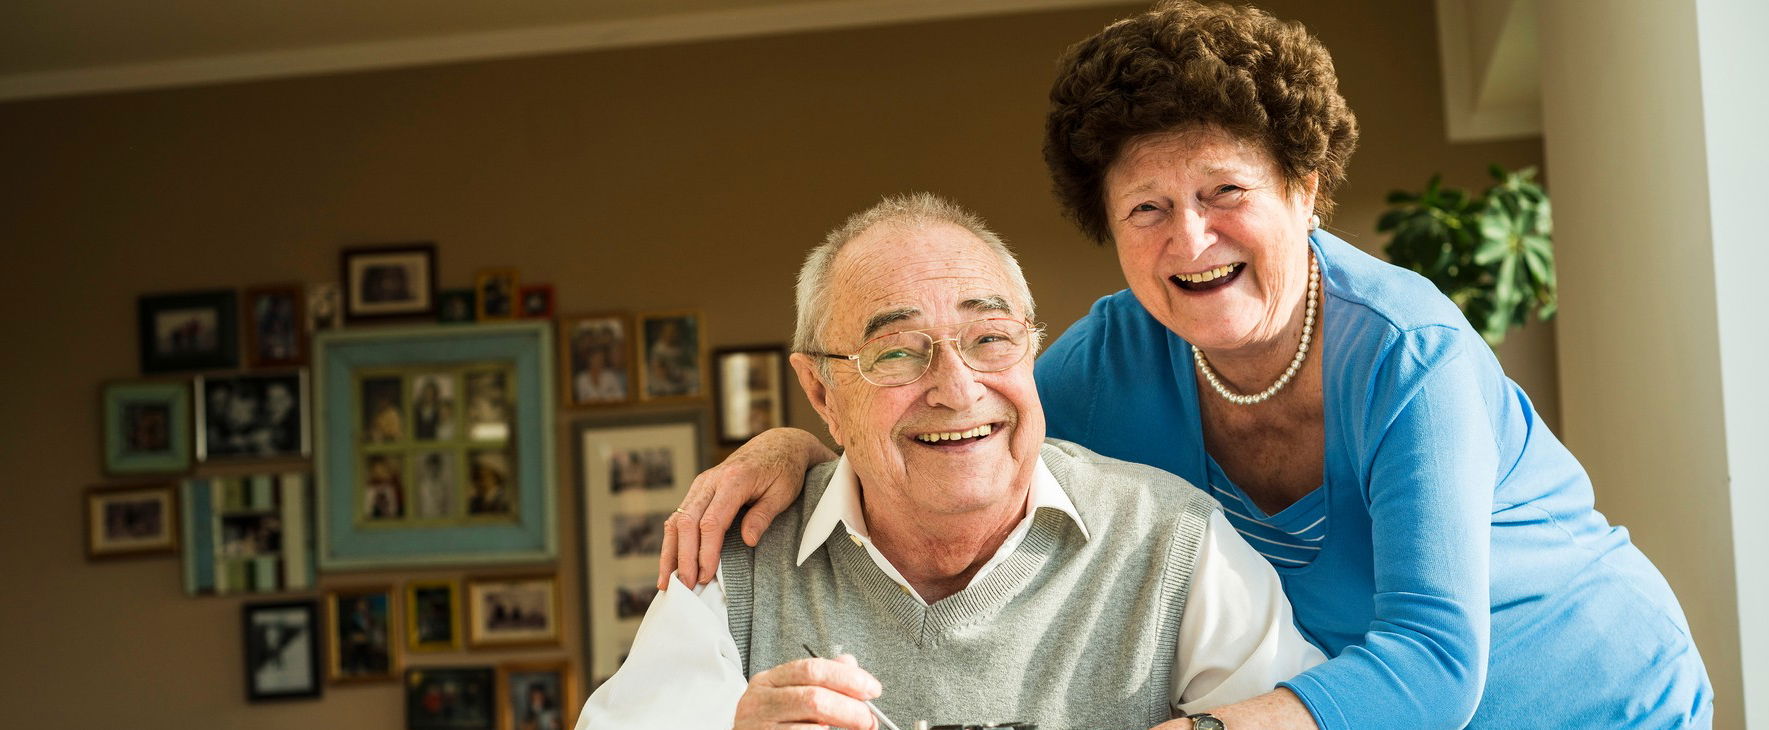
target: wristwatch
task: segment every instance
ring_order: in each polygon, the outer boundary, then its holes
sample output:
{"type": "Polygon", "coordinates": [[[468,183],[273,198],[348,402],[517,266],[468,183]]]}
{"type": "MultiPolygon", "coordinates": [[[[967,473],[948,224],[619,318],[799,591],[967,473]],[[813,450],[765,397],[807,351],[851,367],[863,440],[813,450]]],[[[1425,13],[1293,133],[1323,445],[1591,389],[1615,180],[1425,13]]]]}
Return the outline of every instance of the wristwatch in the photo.
{"type": "Polygon", "coordinates": [[[1226,726],[1221,720],[1208,713],[1197,713],[1195,714],[1187,715],[1186,718],[1192,720],[1194,730],[1225,730],[1226,726]]]}

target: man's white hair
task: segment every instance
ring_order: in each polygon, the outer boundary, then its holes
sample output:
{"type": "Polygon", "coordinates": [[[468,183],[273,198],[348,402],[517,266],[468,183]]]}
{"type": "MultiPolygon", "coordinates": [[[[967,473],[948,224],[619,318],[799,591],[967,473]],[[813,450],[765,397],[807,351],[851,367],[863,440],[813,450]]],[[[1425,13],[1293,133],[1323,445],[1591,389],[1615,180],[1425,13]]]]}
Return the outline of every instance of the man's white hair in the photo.
{"type": "MultiPolygon", "coordinates": [[[[808,254],[798,277],[796,291],[796,324],[792,350],[803,353],[825,352],[822,336],[829,316],[831,265],[845,245],[877,226],[892,226],[901,231],[911,231],[933,225],[950,224],[969,231],[996,253],[1014,291],[1023,310],[1020,314],[1030,322],[1035,322],[1035,304],[1021,268],[1012,252],[1002,239],[988,227],[980,216],[942,197],[924,191],[886,197],[873,207],[850,216],[845,223],[827,234],[824,241],[808,254]]],[[[1035,326],[1032,345],[1035,355],[1039,336],[1035,326]]],[[[818,370],[826,375],[827,359],[822,359],[818,370]]]]}

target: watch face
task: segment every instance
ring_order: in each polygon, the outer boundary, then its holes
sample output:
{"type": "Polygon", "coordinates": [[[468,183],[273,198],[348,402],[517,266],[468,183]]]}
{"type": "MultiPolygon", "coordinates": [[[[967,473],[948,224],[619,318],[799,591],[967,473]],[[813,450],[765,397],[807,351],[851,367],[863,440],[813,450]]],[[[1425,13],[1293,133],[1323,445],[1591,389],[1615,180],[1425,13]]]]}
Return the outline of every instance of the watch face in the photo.
{"type": "Polygon", "coordinates": [[[1218,719],[1213,716],[1206,714],[1200,714],[1191,716],[1195,730],[1225,730],[1225,725],[1218,719]]]}

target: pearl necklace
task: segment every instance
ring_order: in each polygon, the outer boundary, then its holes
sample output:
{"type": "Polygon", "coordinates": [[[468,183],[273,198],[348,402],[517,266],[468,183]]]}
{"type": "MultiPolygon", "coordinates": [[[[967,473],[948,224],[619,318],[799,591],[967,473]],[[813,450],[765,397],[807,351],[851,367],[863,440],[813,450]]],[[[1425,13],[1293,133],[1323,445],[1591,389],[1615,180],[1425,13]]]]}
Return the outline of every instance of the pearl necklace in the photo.
{"type": "Polygon", "coordinates": [[[1310,348],[1315,323],[1319,288],[1319,277],[1318,262],[1310,250],[1310,268],[1306,312],[1298,349],[1292,360],[1277,381],[1263,391],[1256,394],[1246,395],[1235,393],[1222,383],[1218,376],[1208,363],[1201,349],[1193,347],[1194,361],[1207,382],[1223,398],[1238,405],[1251,405],[1265,401],[1282,389],[1291,381],[1302,365],[1310,348]]]}

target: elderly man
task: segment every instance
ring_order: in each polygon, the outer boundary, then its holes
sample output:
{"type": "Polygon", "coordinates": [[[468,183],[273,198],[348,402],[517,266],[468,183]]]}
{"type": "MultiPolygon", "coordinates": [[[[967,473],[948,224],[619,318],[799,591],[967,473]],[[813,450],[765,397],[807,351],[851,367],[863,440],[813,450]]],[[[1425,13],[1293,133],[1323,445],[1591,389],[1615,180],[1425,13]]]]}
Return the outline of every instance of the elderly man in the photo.
{"type": "Polygon", "coordinates": [[[879,727],[864,699],[901,725],[1022,720],[1048,728],[1148,728],[1181,713],[1254,697],[1323,659],[1296,631],[1274,571],[1238,535],[1207,496],[1166,472],[1103,457],[1066,442],[1048,440],[1031,368],[1039,340],[1030,292],[1011,252],[973,214],[926,194],[890,199],[853,217],[810,254],[799,277],[793,367],[810,400],[845,454],[807,474],[804,492],[752,549],[729,537],[716,580],[694,592],[675,579],[651,606],[624,667],[587,702],[578,727],[879,727]]]}

